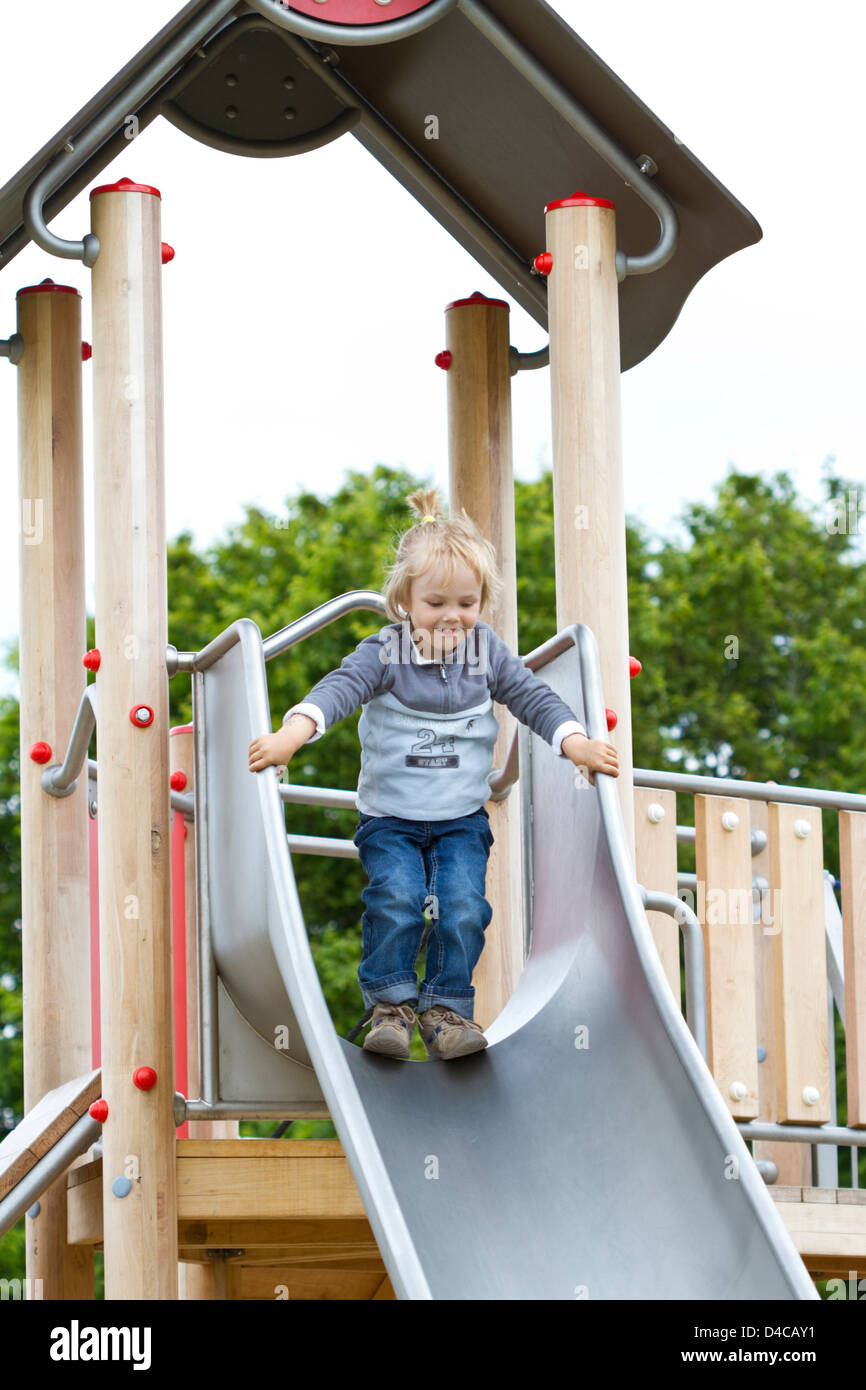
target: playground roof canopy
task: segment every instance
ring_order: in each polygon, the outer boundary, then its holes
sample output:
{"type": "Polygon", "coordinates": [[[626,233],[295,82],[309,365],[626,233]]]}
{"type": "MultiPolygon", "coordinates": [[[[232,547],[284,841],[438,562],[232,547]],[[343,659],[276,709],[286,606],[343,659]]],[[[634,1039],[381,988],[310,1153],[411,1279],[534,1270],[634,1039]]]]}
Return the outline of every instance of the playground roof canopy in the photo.
{"type": "Polygon", "coordinates": [[[544,205],[580,189],[616,204],[622,369],[646,358],[668,334],[693,286],[713,265],[762,236],[756,220],[543,0],[291,0],[291,6],[278,0],[192,0],[0,190],[0,268],[4,267],[39,231],[129,145],[129,136],[161,115],[191,136],[223,151],[254,157],[290,157],[350,133],[427,209],[540,325],[547,327],[547,283],[529,267],[545,246],[544,205]]]}

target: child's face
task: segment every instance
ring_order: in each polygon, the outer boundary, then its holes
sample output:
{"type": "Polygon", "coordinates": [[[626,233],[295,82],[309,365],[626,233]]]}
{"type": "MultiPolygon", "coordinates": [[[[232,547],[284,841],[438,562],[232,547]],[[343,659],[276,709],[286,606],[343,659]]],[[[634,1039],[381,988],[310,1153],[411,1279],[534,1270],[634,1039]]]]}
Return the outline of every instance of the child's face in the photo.
{"type": "Polygon", "coordinates": [[[463,563],[456,565],[453,579],[448,584],[444,564],[432,568],[413,582],[410,595],[409,617],[413,633],[424,656],[435,658],[454,650],[478,621],[481,595],[481,585],[472,570],[463,563]]]}

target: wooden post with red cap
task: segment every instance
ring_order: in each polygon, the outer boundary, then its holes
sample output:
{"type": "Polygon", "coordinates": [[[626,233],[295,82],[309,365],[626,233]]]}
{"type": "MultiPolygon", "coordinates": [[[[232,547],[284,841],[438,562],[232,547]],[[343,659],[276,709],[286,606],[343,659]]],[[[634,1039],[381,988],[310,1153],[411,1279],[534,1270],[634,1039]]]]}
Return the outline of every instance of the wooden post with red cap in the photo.
{"type": "Polygon", "coordinates": [[[160,199],[158,189],[124,180],[91,192],[92,225],[101,245],[93,270],[94,482],[96,561],[96,644],[102,654],[98,678],[99,852],[102,1090],[110,1112],[103,1130],[103,1196],[106,1299],[170,1300],[177,1297],[177,1252],[170,892],[170,816],[167,648],[167,581],[164,483],[160,199]]]}
{"type": "MultiPolygon", "coordinates": [[[[447,371],[448,393],[450,515],[456,516],[463,506],[495,549],[504,586],[498,607],[482,616],[514,652],[517,648],[516,562],[509,349],[509,309],[506,302],[477,293],[449,304],[446,313],[447,371]]],[[[488,801],[486,807],[495,841],[488,864],[486,895],[494,912],[474,978],[476,1020],[485,1028],[498,1016],[511,996],[524,964],[519,797],[513,794],[501,802],[488,801]]],[[[504,766],[517,722],[504,706],[494,708],[500,729],[494,751],[494,767],[504,766]]]]}
{"type": "MultiPolygon", "coordinates": [[[[81,359],[81,299],[76,289],[49,281],[20,289],[17,298],[17,330],[24,343],[18,370],[19,458],[20,681],[22,956],[24,1016],[24,1106],[30,1112],[46,1093],[90,1071],[90,1015],[87,775],[80,777],[74,793],[59,799],[45,793],[40,780],[45,764],[62,760],[86,684],[82,658],[86,643],[81,359]]],[[[66,1175],[61,1176],[40,1198],[38,1212],[26,1221],[27,1277],[41,1282],[41,1297],[57,1301],[94,1298],[92,1252],[67,1244],[66,1175]]]]}
{"type": "Polygon", "coordinates": [[[553,259],[548,277],[557,629],[579,621],[592,629],[599,648],[605,705],[616,712],[616,731],[597,730],[597,736],[612,741],[618,752],[620,774],[617,782],[626,834],[634,851],[633,767],[630,694],[625,514],[622,469],[619,327],[615,208],[610,201],[578,192],[545,207],[547,248],[553,259]]]}

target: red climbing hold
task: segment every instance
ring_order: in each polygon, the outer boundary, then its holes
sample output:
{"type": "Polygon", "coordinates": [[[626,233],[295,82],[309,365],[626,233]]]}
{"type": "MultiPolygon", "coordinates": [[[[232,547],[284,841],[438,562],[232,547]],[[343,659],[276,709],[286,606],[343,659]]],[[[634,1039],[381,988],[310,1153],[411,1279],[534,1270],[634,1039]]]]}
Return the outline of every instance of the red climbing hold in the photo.
{"type": "Polygon", "coordinates": [[[629,672],[631,678],[635,677],[642,669],[642,663],[636,658],[630,655],[629,660],[629,672]]]}
{"type": "Polygon", "coordinates": [[[90,343],[83,341],[81,345],[81,351],[82,361],[89,361],[92,357],[92,346],[90,343]]]}
{"type": "Polygon", "coordinates": [[[174,259],[175,255],[175,249],[169,244],[162,241],[161,248],[162,264],[166,264],[174,259]]]}
{"type": "Polygon", "coordinates": [[[87,652],[83,658],[83,664],[88,670],[98,671],[101,663],[101,655],[98,649],[92,649],[87,652]]]}
{"type": "Polygon", "coordinates": [[[452,353],[448,350],[444,350],[437,354],[435,358],[435,364],[443,370],[448,370],[452,362],[452,353]]]}
{"type": "Polygon", "coordinates": [[[536,256],[533,261],[531,268],[537,273],[546,277],[550,275],[553,267],[553,258],[551,252],[543,252],[536,256]]]}
{"type": "Polygon", "coordinates": [[[100,1123],[104,1123],[108,1116],[109,1111],[108,1104],[105,1100],[100,1098],[100,1099],[92,1103],[89,1108],[89,1113],[93,1119],[100,1123]]]}
{"type": "Polygon", "coordinates": [[[155,1070],[147,1065],[136,1069],[133,1075],[133,1082],[136,1087],[142,1090],[150,1090],[157,1084],[157,1074],[155,1070]]]}
{"type": "Polygon", "coordinates": [[[50,745],[42,741],[34,743],[30,751],[30,759],[37,763],[42,764],[49,762],[52,756],[52,750],[50,745]]]}
{"type": "Polygon", "coordinates": [[[186,787],[187,783],[186,774],[182,771],[174,771],[170,777],[170,787],[174,790],[182,791],[186,787]]]}
{"type": "Polygon", "coordinates": [[[615,712],[611,709],[607,708],[605,712],[606,714],[607,727],[610,732],[617,726],[618,718],[615,712]]]}

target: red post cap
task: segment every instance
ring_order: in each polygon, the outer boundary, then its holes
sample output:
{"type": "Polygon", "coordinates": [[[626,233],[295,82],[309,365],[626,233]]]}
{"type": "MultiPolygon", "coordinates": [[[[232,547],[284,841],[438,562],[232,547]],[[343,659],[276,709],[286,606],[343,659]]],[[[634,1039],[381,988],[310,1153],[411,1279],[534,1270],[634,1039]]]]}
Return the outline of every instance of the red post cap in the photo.
{"type": "Polygon", "coordinates": [[[630,655],[629,660],[629,672],[631,678],[635,677],[642,669],[642,663],[636,658],[630,655]]]}
{"type": "Polygon", "coordinates": [[[108,1116],[109,1110],[108,1103],[101,1098],[91,1104],[89,1108],[89,1113],[93,1119],[100,1123],[104,1123],[108,1116]]]}
{"type": "Polygon", "coordinates": [[[573,206],[596,206],[608,208],[615,210],[615,204],[607,199],[594,197],[582,191],[578,190],[569,197],[553,201],[544,207],[545,213],[558,208],[573,206]]]}
{"type": "Polygon", "coordinates": [[[453,301],[446,306],[446,311],[457,307],[491,305],[505,307],[507,310],[509,307],[506,301],[487,297],[480,292],[474,292],[471,296],[453,301]]]}
{"type": "Polygon", "coordinates": [[[446,349],[437,354],[435,358],[435,364],[443,370],[448,370],[452,362],[452,353],[446,349]]]}
{"type": "Polygon", "coordinates": [[[612,731],[617,726],[618,718],[614,710],[607,708],[605,711],[608,731],[612,731]]]}
{"type": "Polygon", "coordinates": [[[76,288],[69,286],[56,284],[49,278],[47,278],[37,285],[23,287],[17,291],[16,298],[26,294],[51,292],[72,294],[80,296],[79,292],[76,288]]]}
{"type": "Polygon", "coordinates": [[[98,671],[101,663],[101,655],[99,649],[92,649],[87,652],[83,658],[83,664],[88,670],[98,671]]]}
{"type": "Polygon", "coordinates": [[[174,790],[183,790],[187,784],[186,774],[182,771],[175,771],[170,776],[170,787],[174,790]]]}
{"type": "Polygon", "coordinates": [[[136,1087],[142,1090],[151,1090],[157,1083],[158,1078],[156,1072],[152,1067],[144,1066],[136,1069],[133,1075],[133,1082],[136,1087]]]}
{"type": "Polygon", "coordinates": [[[161,198],[161,193],[156,187],[137,183],[127,178],[123,178],[115,183],[108,185],[102,185],[92,190],[90,194],[91,198],[98,194],[117,192],[127,193],[134,192],[147,193],[161,198]]]}
{"type": "Polygon", "coordinates": [[[553,258],[551,252],[542,252],[533,259],[532,268],[539,274],[547,277],[551,273],[553,266],[553,258]]]}
{"type": "Polygon", "coordinates": [[[46,742],[38,741],[31,747],[30,754],[30,759],[39,764],[44,764],[50,761],[52,754],[51,746],[46,742]]]}
{"type": "Polygon", "coordinates": [[[162,264],[166,264],[174,259],[175,255],[175,249],[169,244],[165,242],[161,242],[161,250],[162,264]]]}

